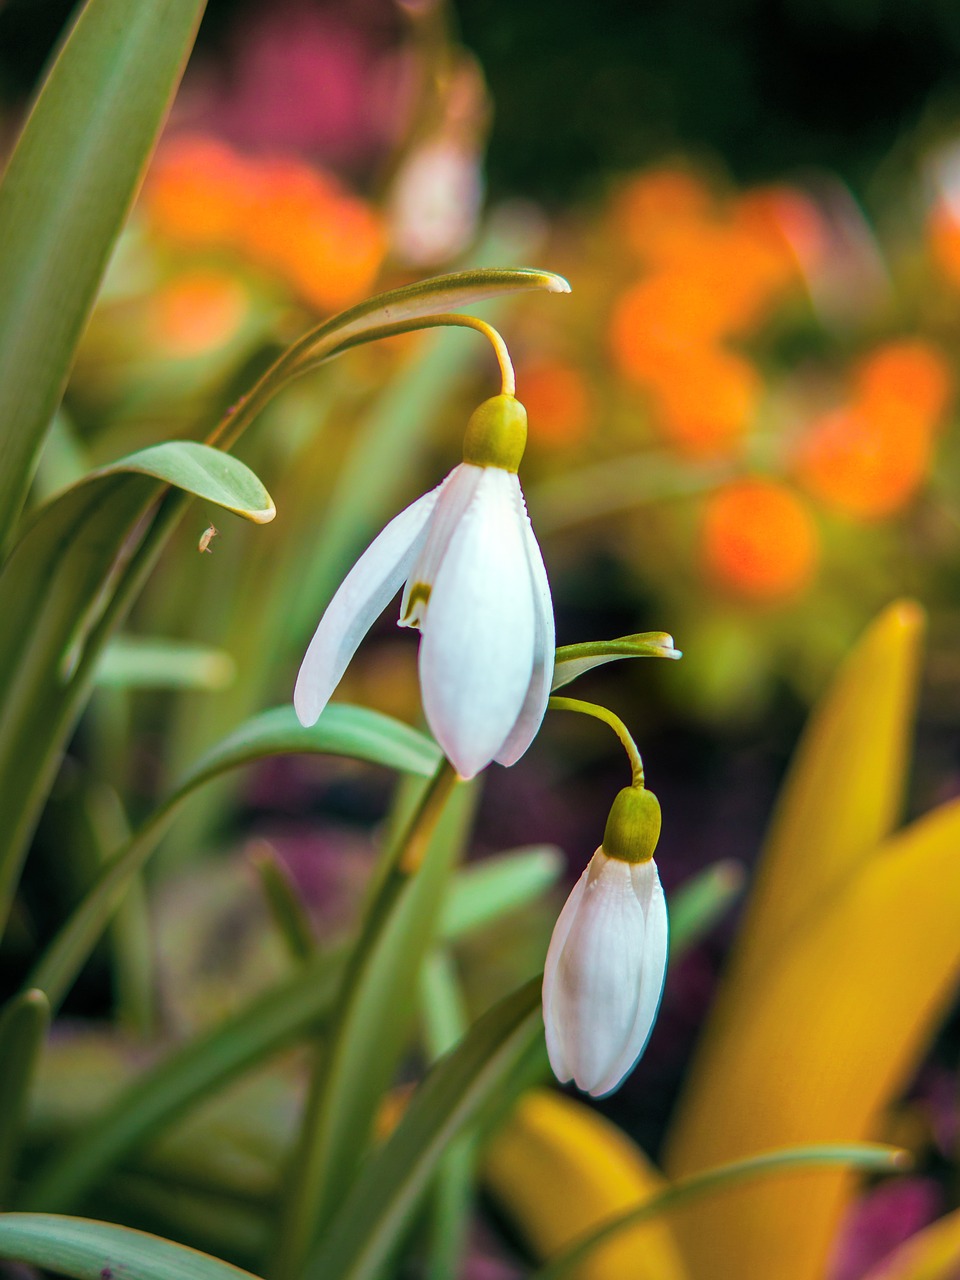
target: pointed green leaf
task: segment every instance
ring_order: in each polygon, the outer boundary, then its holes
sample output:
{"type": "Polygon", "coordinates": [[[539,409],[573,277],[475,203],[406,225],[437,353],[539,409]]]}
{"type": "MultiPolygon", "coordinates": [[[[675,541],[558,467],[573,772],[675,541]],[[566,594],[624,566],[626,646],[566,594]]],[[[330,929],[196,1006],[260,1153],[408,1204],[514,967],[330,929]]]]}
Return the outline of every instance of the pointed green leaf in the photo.
{"type": "Polygon", "coordinates": [[[598,666],[624,658],[651,657],[678,659],[683,655],[674,646],[673,636],[659,631],[631,635],[608,641],[586,642],[557,648],[552,690],[556,690],[568,684],[586,672],[598,666]]]}
{"type": "Polygon", "coordinates": [[[131,204],[190,51],[204,5],[203,0],[87,0],[44,82],[7,168],[0,191],[0,391],[0,549],[5,545],[24,499],[42,442],[61,396],[80,335],[93,304],[112,247],[131,204]]]}
{"type": "Polygon", "coordinates": [[[522,848],[470,863],[460,871],[452,883],[441,916],[439,927],[441,936],[446,938],[467,933],[494,921],[503,915],[523,907],[540,897],[556,884],[564,870],[564,858],[555,846],[534,846],[529,848],[522,848]]]}
{"type": "Polygon", "coordinates": [[[250,1273],[204,1253],[141,1231],[98,1221],[42,1214],[0,1214],[0,1257],[78,1280],[257,1280],[250,1273]]]}
{"type": "Polygon", "coordinates": [[[8,1184],[17,1158],[21,1131],[27,1108],[34,1073],[50,1022],[50,1005],[42,991],[31,989],[14,996],[0,1015],[0,1105],[0,1202],[5,1203],[8,1184]]]}
{"type": "Polygon", "coordinates": [[[331,1224],[323,1242],[308,1262],[304,1280],[367,1280],[376,1275],[397,1244],[429,1180],[452,1140],[477,1116],[483,1107],[505,1089],[531,1043],[542,1034],[540,1007],[540,976],[495,1006],[475,1024],[462,1044],[439,1062],[415,1094],[409,1107],[388,1141],[369,1158],[331,1224]]]}
{"type": "Polygon", "coordinates": [[[165,482],[189,494],[206,500],[256,523],[263,524],[272,521],[276,514],[275,505],[259,479],[242,461],[209,445],[178,439],[143,449],[91,474],[88,480],[123,473],[139,473],[165,482]]]}

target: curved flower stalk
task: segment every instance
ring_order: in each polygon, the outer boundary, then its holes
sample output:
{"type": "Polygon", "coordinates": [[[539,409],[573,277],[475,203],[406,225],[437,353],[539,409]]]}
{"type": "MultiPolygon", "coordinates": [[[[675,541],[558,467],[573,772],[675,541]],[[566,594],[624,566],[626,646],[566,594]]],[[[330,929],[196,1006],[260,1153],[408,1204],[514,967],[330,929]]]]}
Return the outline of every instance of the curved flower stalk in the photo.
{"type": "Polygon", "coordinates": [[[461,776],[469,779],[494,760],[510,766],[526,752],[543,719],[553,678],[555,634],[551,595],[542,557],[528,518],[517,473],[526,438],[526,411],[510,393],[486,400],[471,416],[464,443],[464,459],[443,482],[397,515],[367,549],[344,580],[324,614],[304,658],[295,687],[294,706],[303,725],[316,722],[367,630],[403,583],[400,624],[421,630],[419,669],[425,717],[436,739],[461,776]]]}
{"type": "Polygon", "coordinates": [[[603,841],[571,893],[556,923],[546,958],[543,985],[543,1011],[548,1054],[553,1071],[562,1083],[572,1080],[580,1090],[599,1098],[614,1091],[631,1072],[646,1047],[658,1012],[665,981],[669,932],[665,898],[652,856],[660,830],[660,808],[655,796],[640,783],[620,791],[611,810],[603,841]]]}

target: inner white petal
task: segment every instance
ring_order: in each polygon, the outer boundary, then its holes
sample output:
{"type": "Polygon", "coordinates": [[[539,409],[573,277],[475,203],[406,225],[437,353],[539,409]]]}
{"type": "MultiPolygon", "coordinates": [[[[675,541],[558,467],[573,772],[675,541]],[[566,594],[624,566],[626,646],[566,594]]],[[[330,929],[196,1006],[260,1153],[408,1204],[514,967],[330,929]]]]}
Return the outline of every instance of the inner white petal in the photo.
{"type": "Polygon", "coordinates": [[[438,571],[447,552],[454,533],[477,491],[485,472],[484,468],[462,462],[450,472],[441,486],[437,507],[425,541],[407,579],[401,604],[399,625],[422,628],[438,571]]]}
{"type": "Polygon", "coordinates": [[[532,676],[536,622],[523,531],[514,511],[509,473],[493,467],[468,469],[480,473],[472,500],[454,529],[433,581],[429,604],[422,624],[423,638],[420,651],[420,673],[425,715],[431,730],[461,776],[470,777],[491,762],[517,720],[532,676]]]}

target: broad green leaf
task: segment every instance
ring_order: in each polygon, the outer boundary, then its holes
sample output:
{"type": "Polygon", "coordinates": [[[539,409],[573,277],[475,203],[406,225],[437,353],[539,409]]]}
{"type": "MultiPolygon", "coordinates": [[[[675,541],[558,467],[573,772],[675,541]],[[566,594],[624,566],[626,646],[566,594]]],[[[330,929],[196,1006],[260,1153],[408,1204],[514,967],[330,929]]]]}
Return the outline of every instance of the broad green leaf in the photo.
{"type": "Polygon", "coordinates": [[[328,1229],[323,1242],[306,1264],[305,1280],[367,1280],[376,1275],[397,1244],[430,1179],[449,1144],[497,1094],[508,1087],[513,1072],[534,1039],[542,1034],[540,1011],[540,976],[496,1005],[476,1023],[460,1046],[437,1064],[414,1095],[409,1107],[389,1139],[368,1159],[328,1229]]]}
{"type": "MultiPolygon", "coordinates": [[[[667,1145],[667,1172],[683,1177],[760,1149],[823,1139],[862,1141],[876,1132],[886,1109],[914,1075],[960,976],[960,801],[953,801],[907,827],[878,847],[804,919],[762,971],[728,993],[724,1023],[711,1023],[667,1145]]],[[[719,1279],[768,1274],[774,1266],[779,1280],[820,1280],[840,1216],[853,1190],[848,1176],[824,1171],[793,1182],[729,1193],[721,1203],[700,1205],[677,1225],[692,1271],[719,1279]]]]}
{"type": "Polygon", "coordinates": [[[536,846],[514,850],[470,863],[461,870],[453,881],[441,914],[439,929],[442,936],[460,935],[481,927],[512,911],[519,909],[540,897],[556,884],[564,869],[563,855],[553,846],[536,846]]]}
{"type": "Polygon", "coordinates": [[[169,798],[132,836],[126,845],[117,852],[34,969],[28,984],[46,992],[53,1006],[58,1008],[110,919],[134,875],[140,871],[183,803],[200,787],[229,771],[272,755],[302,753],[333,754],[363,760],[423,776],[430,776],[440,757],[439,749],[425,735],[380,713],[342,703],[329,703],[314,726],[303,728],[291,707],[277,707],[252,719],[207,754],[169,798]]]}
{"type": "Polygon", "coordinates": [[[678,659],[683,655],[674,646],[673,636],[659,631],[631,635],[608,641],[585,642],[557,648],[552,690],[556,690],[568,684],[586,672],[598,666],[624,658],[651,657],[678,659]]]}
{"type": "Polygon", "coordinates": [[[95,681],[98,687],[126,689],[194,689],[215,691],[230,686],[236,675],[235,663],[228,653],[208,646],[146,636],[119,635],[107,643],[97,663],[95,681]]]}
{"type": "Polygon", "coordinates": [[[708,867],[682,884],[671,894],[669,902],[670,935],[669,942],[671,960],[675,960],[688,950],[723,917],[742,891],[745,879],[744,865],[732,860],[724,860],[708,867]]]}
{"type": "Polygon", "coordinates": [[[206,446],[177,442],[136,453],[94,473],[34,513],[0,572],[0,613],[6,624],[0,631],[0,810],[5,816],[0,838],[0,930],[8,912],[25,849],[58,765],[57,750],[74,722],[92,678],[99,651],[97,641],[109,602],[143,533],[143,521],[159,494],[157,480],[186,484],[191,492],[258,521],[272,518],[273,505],[258,479],[242,464],[206,446]]]}
{"type": "Polygon", "coordinates": [[[93,1220],[32,1213],[0,1214],[0,1257],[78,1280],[256,1280],[250,1273],[204,1253],[141,1231],[93,1220]]]}
{"type": "Polygon", "coordinates": [[[277,1276],[296,1276],[313,1241],[349,1188],[357,1164],[369,1144],[374,1118],[412,1031],[416,1010],[417,977],[436,934],[436,924],[451,872],[462,851],[477,789],[458,782],[451,766],[443,764],[430,782],[410,823],[387,853],[383,872],[346,970],[348,975],[328,1039],[318,1058],[299,1143],[287,1174],[286,1210],[281,1219],[277,1276]]]}
{"type": "MultiPolygon", "coordinates": [[[[625,1132],[585,1103],[551,1089],[535,1088],[524,1093],[487,1146],[483,1162],[484,1186],[537,1259],[549,1260],[599,1226],[657,1196],[667,1185],[663,1176],[625,1132]]],[[[577,1280],[613,1280],[618,1276],[634,1280],[687,1280],[687,1274],[668,1226],[655,1222],[636,1226],[598,1250],[577,1268],[577,1280]]]]}
{"type": "MultiPolygon", "coordinates": [[[[839,1167],[864,1172],[894,1172],[907,1166],[903,1150],[878,1144],[858,1143],[854,1144],[821,1144],[775,1150],[707,1170],[674,1183],[633,1210],[614,1218],[581,1239],[535,1274],[534,1280],[557,1280],[588,1274],[580,1269],[596,1250],[626,1231],[745,1182],[787,1174],[792,1175],[807,1169],[839,1167]]],[[[761,1273],[739,1273],[745,1275],[779,1275],[779,1270],[761,1273]]],[[[713,1277],[719,1273],[708,1270],[693,1274],[713,1277]]],[[[779,1258],[771,1265],[778,1267],[779,1258]]]]}
{"type": "Polygon", "coordinates": [[[0,1014],[0,1105],[0,1203],[6,1203],[8,1185],[16,1160],[36,1064],[46,1036],[50,1020],[50,1004],[41,991],[30,989],[13,997],[0,1014]]]}
{"type": "Polygon", "coordinates": [[[6,545],[25,496],[41,445],[64,388],[79,338],[92,306],[112,247],[131,204],[190,51],[204,6],[203,0],[88,0],[81,10],[44,83],[8,165],[0,191],[0,391],[0,549],[6,545]]]}

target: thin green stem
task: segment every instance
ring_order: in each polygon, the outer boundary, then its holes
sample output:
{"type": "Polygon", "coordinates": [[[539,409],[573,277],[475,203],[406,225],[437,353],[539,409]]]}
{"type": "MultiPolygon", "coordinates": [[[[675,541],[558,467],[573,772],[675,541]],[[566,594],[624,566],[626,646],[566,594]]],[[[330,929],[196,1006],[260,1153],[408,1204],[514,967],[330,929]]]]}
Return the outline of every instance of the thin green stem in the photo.
{"type": "Polygon", "coordinates": [[[624,748],[630,762],[632,774],[632,785],[639,788],[644,786],[644,769],[639,751],[629,731],[623,721],[614,713],[601,705],[562,696],[551,696],[548,702],[548,709],[571,711],[591,716],[604,722],[614,731],[624,748]]]}

